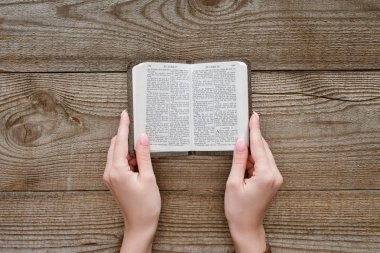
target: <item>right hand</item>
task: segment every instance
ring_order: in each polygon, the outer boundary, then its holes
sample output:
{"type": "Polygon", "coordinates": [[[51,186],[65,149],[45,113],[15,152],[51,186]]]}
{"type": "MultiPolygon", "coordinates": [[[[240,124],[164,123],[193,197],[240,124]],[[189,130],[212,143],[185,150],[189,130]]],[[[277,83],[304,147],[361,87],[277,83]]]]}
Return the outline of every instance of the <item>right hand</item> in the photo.
{"type": "Polygon", "coordinates": [[[248,159],[248,148],[242,139],[237,140],[235,147],[231,171],[226,185],[225,200],[225,213],[235,247],[236,253],[243,253],[247,252],[252,253],[257,252],[261,253],[265,251],[266,246],[263,222],[265,212],[271,201],[282,184],[283,179],[276,165],[275,161],[267,143],[262,136],[260,131],[259,118],[258,113],[253,113],[250,119],[249,125],[250,129],[250,148],[251,154],[248,159]],[[249,177],[244,177],[247,170],[249,177]]]}

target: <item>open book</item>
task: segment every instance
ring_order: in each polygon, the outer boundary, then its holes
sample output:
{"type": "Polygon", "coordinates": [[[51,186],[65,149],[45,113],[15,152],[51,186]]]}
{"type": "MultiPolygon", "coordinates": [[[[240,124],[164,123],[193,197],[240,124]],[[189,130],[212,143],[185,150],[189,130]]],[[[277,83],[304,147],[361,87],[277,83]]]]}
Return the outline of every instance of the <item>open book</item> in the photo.
{"type": "Polygon", "coordinates": [[[245,62],[239,61],[224,61],[226,62],[186,63],[158,62],[145,62],[135,65],[132,69],[130,78],[132,82],[129,91],[131,130],[130,143],[134,144],[131,148],[133,153],[136,142],[141,134],[145,133],[149,136],[152,153],[164,153],[181,152],[194,153],[198,151],[232,151],[237,138],[244,138],[248,145],[248,126],[250,101],[249,94],[249,78],[250,70],[245,62]]]}

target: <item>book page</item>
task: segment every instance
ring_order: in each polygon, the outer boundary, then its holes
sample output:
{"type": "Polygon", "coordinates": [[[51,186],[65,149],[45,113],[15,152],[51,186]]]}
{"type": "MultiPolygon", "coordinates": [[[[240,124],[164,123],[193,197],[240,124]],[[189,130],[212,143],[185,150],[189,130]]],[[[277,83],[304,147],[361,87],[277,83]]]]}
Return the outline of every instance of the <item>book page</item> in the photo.
{"type": "Polygon", "coordinates": [[[247,144],[249,143],[248,128],[249,113],[248,100],[248,79],[247,66],[245,63],[236,61],[224,62],[202,63],[192,65],[192,93],[193,97],[192,102],[193,113],[192,142],[192,149],[196,151],[229,151],[234,149],[234,145],[239,137],[244,138],[247,144]]]}
{"type": "Polygon", "coordinates": [[[134,134],[135,147],[140,134],[145,133],[149,136],[151,148],[151,152],[190,151],[190,114],[191,110],[190,97],[190,75],[191,69],[190,65],[178,63],[170,63],[146,62],[135,66],[132,70],[133,96],[134,134]]]}

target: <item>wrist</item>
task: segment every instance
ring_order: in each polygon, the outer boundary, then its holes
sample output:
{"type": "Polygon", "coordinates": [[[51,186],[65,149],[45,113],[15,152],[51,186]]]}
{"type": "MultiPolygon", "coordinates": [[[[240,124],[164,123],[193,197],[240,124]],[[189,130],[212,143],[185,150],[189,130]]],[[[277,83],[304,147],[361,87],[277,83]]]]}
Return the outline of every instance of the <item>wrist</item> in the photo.
{"type": "Polygon", "coordinates": [[[120,252],[123,253],[150,253],[152,250],[152,246],[156,229],[155,228],[147,229],[135,229],[127,228],[124,230],[124,234],[122,246],[120,252]]]}
{"type": "Polygon", "coordinates": [[[234,243],[235,251],[237,253],[261,253],[265,252],[266,248],[265,230],[264,229],[263,225],[260,226],[254,229],[250,229],[249,231],[237,231],[231,230],[231,235],[234,243]]]}

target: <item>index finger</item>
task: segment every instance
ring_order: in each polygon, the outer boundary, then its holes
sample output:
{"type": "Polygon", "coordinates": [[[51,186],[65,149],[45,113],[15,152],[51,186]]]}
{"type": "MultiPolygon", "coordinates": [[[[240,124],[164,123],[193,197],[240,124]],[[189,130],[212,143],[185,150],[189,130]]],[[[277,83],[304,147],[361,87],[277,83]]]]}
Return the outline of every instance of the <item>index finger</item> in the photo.
{"type": "Polygon", "coordinates": [[[127,159],[128,151],[128,146],[129,126],[130,123],[128,113],[124,110],[121,115],[120,121],[116,138],[115,142],[114,155],[113,157],[115,164],[124,164],[128,165],[127,159]]]}

